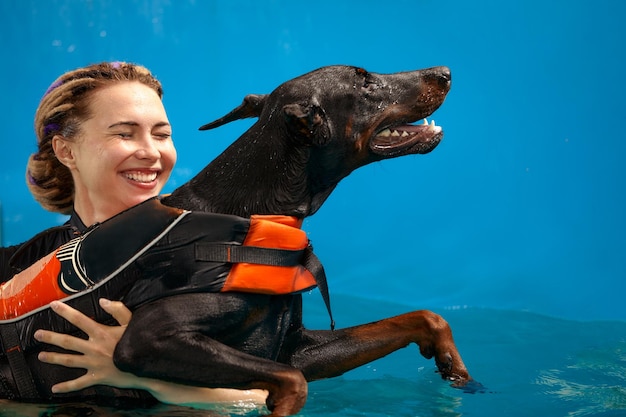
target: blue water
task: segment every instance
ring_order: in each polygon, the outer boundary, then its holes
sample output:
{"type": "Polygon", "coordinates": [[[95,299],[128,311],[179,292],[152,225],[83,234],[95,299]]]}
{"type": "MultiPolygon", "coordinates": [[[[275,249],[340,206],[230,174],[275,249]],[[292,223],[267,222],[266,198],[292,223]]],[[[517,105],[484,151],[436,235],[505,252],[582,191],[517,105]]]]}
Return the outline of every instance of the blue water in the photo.
{"type": "MultiPolygon", "coordinates": [[[[430,155],[402,158],[365,167],[341,183],[323,208],[304,224],[327,271],[338,325],[347,326],[414,309],[431,308],[450,320],[463,356],[476,378],[488,386],[488,393],[469,395],[450,388],[434,374],[434,366],[410,348],[337,379],[310,384],[311,396],[301,415],[522,416],[614,416],[626,414],[625,384],[626,295],[626,180],[623,99],[626,95],[625,3],[616,0],[542,1],[351,1],[339,2],[155,0],[151,1],[0,1],[0,146],[0,203],[2,211],[1,244],[17,244],[45,228],[63,222],[65,218],[44,212],[31,198],[24,184],[25,161],[36,145],[31,121],[41,94],[61,72],[96,61],[125,60],[146,64],[164,82],[167,108],[180,158],[168,189],[184,183],[247,128],[245,120],[208,132],[197,132],[197,127],[231,110],[247,93],[266,93],[286,80],[326,64],[353,64],[378,72],[393,72],[447,64],[453,71],[453,87],[446,101],[433,117],[445,130],[444,142],[430,155]]],[[[316,292],[307,297],[307,323],[325,329],[328,322],[316,292]]],[[[37,415],[45,409],[2,403],[2,414],[37,415]]],[[[157,411],[94,410],[95,415],[157,415],[157,411]]],[[[162,415],[207,415],[203,412],[164,407],[162,415]]],[[[85,411],[64,409],[57,415],[84,415],[85,411]]]]}
{"type": "MultiPolygon", "coordinates": [[[[445,417],[473,416],[490,417],[566,416],[579,417],[592,416],[613,417],[624,416],[626,412],[626,323],[615,321],[581,322],[559,319],[527,312],[473,308],[438,311],[451,323],[457,344],[472,375],[486,387],[485,393],[468,394],[451,387],[436,374],[434,363],[421,357],[416,347],[412,346],[337,378],[310,383],[308,403],[298,415],[304,417],[344,416],[445,417]]],[[[147,410],[118,410],[80,405],[69,411],[64,405],[63,416],[179,416],[184,417],[254,415],[268,414],[266,409],[253,404],[221,405],[202,410],[180,407],[162,406],[147,410]]],[[[335,315],[339,326],[356,324],[408,311],[409,306],[380,302],[374,305],[367,299],[337,295],[334,299],[335,315]]],[[[328,318],[317,293],[307,297],[307,321],[312,327],[327,328],[328,318]]],[[[17,417],[38,416],[37,412],[58,410],[54,407],[0,403],[0,413],[10,412],[17,417]]]]}

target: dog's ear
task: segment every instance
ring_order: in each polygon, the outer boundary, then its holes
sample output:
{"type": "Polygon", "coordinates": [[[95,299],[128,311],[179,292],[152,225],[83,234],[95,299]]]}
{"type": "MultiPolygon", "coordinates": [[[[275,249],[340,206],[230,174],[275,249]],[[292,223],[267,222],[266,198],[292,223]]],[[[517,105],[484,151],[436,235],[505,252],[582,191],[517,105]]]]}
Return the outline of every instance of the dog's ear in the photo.
{"type": "Polygon", "coordinates": [[[320,146],[326,145],[330,139],[330,130],[323,109],[319,106],[314,104],[306,106],[298,104],[288,104],[283,107],[283,112],[287,121],[287,125],[291,131],[299,137],[305,137],[310,144],[314,144],[320,146]]]}
{"type": "Polygon", "coordinates": [[[215,128],[236,120],[254,117],[259,117],[262,111],[268,95],[258,95],[250,94],[245,97],[241,105],[234,109],[226,115],[210,123],[204,125],[199,128],[199,130],[207,130],[215,128]]]}

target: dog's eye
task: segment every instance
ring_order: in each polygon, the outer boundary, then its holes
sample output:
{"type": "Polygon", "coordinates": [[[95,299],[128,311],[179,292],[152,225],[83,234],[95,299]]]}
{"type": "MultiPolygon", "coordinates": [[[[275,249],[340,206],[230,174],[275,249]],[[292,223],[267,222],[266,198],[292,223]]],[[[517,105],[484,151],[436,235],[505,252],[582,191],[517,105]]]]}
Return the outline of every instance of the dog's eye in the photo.
{"type": "MultiPolygon", "coordinates": [[[[364,69],[362,68],[356,68],[356,75],[362,79],[362,83],[361,88],[370,91],[376,89],[379,85],[376,78],[364,69]]],[[[357,87],[357,84],[354,85],[357,87]]]]}
{"type": "Polygon", "coordinates": [[[364,78],[362,89],[372,90],[378,88],[378,84],[376,80],[368,74],[369,75],[364,78]]]}

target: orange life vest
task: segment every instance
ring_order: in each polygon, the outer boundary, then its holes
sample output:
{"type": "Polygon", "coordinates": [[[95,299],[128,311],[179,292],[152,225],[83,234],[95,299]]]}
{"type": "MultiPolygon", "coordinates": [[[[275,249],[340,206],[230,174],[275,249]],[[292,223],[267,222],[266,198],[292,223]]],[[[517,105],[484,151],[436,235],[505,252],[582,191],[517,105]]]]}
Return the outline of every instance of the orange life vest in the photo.
{"type": "Polygon", "coordinates": [[[198,213],[175,209],[162,205],[158,199],[151,199],[87,230],[84,234],[63,245],[5,283],[0,288],[0,320],[15,319],[48,305],[51,301],[67,298],[95,288],[119,276],[134,263],[142,264],[142,257],[162,262],[158,274],[150,267],[140,267],[141,280],[147,283],[142,290],[144,302],[169,294],[149,290],[150,284],[158,279],[167,281],[168,293],[187,291],[190,284],[181,274],[180,268],[195,278],[192,286],[197,291],[207,290],[224,292],[231,291],[270,294],[285,294],[301,292],[317,287],[316,279],[303,263],[310,248],[306,233],[300,229],[302,221],[294,217],[256,215],[246,219],[235,216],[211,213],[198,213]],[[226,266],[227,274],[223,268],[211,268],[214,274],[204,272],[201,266],[208,262],[226,266]],[[169,275],[183,278],[177,284],[169,275]],[[169,256],[168,251],[180,256],[169,256]],[[199,268],[203,273],[196,277],[199,268]]]}

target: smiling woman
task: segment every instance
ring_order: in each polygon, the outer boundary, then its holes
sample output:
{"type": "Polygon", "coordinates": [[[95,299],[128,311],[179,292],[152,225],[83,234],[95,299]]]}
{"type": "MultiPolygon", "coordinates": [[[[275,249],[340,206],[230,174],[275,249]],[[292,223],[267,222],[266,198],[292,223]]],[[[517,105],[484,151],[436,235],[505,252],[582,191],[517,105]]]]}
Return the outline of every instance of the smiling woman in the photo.
{"type": "Polygon", "coordinates": [[[96,65],[68,73],[53,83],[42,100],[36,115],[39,151],[30,158],[28,172],[29,188],[39,202],[47,209],[67,214],[73,208],[84,224],[88,225],[105,220],[123,210],[158,194],[169,177],[176,160],[176,152],[171,139],[171,129],[162,101],[162,89],[160,84],[144,67],[115,63],[96,65]]]}
{"type": "MultiPolygon", "coordinates": [[[[93,65],[68,72],[55,81],[45,93],[36,112],[35,121],[39,150],[29,158],[27,172],[27,183],[36,200],[47,210],[71,215],[66,225],[46,230],[24,244],[0,249],[0,282],[8,281],[0,289],[3,295],[14,283],[12,277],[76,236],[86,236],[89,228],[160,194],[176,163],[176,153],[171,136],[171,127],[163,105],[161,84],[146,68],[133,64],[114,62],[93,65]]],[[[118,371],[111,361],[112,352],[124,327],[101,326],[85,316],[80,316],[81,324],[71,321],[89,334],[89,339],[85,340],[48,332],[43,337],[45,342],[81,353],[81,363],[60,361],[51,353],[47,359],[63,365],[86,368],[87,372],[68,369],[65,391],[83,390],[81,396],[97,400],[103,392],[110,402],[112,389],[117,400],[153,400],[145,391],[166,402],[192,401],[202,403],[250,396],[236,390],[214,390],[184,387],[159,381],[149,380],[118,371]],[[98,335],[108,335],[108,344],[100,345],[98,335]]],[[[57,388],[49,387],[51,381],[39,381],[24,375],[31,375],[20,350],[10,348],[23,346],[16,333],[10,337],[3,331],[0,336],[9,373],[0,386],[0,398],[34,399],[44,397],[54,401],[57,388]]],[[[131,314],[126,310],[123,321],[112,311],[114,318],[126,325],[131,314]]],[[[97,255],[109,256],[106,252],[97,255]]]]}
{"type": "Polygon", "coordinates": [[[131,81],[119,83],[102,88],[91,97],[88,117],[82,124],[79,132],[73,137],[55,135],[52,139],[53,148],[60,162],[68,168],[72,174],[75,189],[74,208],[86,225],[102,221],[159,193],[168,179],[176,160],[176,152],[171,139],[171,129],[160,97],[150,88],[138,82],[131,81]]]}

